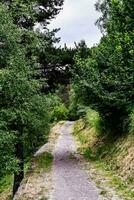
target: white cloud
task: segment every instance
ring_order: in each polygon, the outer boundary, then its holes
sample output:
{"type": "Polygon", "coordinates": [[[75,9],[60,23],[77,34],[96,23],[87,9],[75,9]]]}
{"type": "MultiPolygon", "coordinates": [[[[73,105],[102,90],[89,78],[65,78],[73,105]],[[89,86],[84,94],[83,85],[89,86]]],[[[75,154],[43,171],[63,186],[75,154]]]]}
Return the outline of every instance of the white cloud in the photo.
{"type": "Polygon", "coordinates": [[[50,29],[57,28],[61,28],[61,29],[56,36],[61,37],[61,40],[60,45],[64,45],[65,42],[68,46],[74,46],[74,41],[78,42],[82,39],[85,39],[88,45],[88,46],[92,46],[97,43],[98,43],[101,37],[101,35],[100,31],[95,25],[96,20],[99,18],[99,14],[95,9],[94,5],[96,2],[96,0],[65,0],[64,4],[63,9],[60,13],[56,18],[57,19],[52,20],[51,24],[49,25],[50,29]]]}

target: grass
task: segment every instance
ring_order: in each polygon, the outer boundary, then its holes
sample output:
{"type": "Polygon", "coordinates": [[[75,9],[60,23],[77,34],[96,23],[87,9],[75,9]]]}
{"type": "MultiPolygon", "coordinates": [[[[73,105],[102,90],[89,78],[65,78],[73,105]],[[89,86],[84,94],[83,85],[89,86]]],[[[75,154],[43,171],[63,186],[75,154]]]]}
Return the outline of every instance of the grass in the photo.
{"type": "MultiPolygon", "coordinates": [[[[132,144],[133,139],[131,135],[127,135],[127,137],[125,138],[119,138],[115,140],[109,136],[107,136],[103,133],[102,132],[100,120],[99,115],[95,112],[91,110],[90,110],[86,117],[86,119],[81,119],[76,122],[74,126],[74,137],[75,135],[77,142],[78,140],[79,147],[78,149],[81,154],[86,158],[87,162],[93,163],[96,169],[97,174],[99,170],[104,180],[106,178],[108,182],[107,183],[110,189],[110,187],[114,188],[118,195],[124,197],[125,200],[130,200],[134,199],[134,190],[133,186],[134,180],[132,176],[128,174],[126,180],[122,178],[119,174],[122,173],[121,169],[125,169],[124,168],[122,160],[128,155],[131,159],[131,155],[128,154],[130,146],[131,147],[133,147],[133,142],[132,144]],[[88,119],[88,124],[87,122],[88,119]]],[[[101,188],[101,185],[97,185],[100,186],[101,190],[102,190],[100,193],[105,196],[106,193],[105,188],[101,188]]],[[[97,180],[94,176],[94,180],[99,183],[99,179],[97,180]]],[[[131,162],[130,164],[127,158],[128,165],[131,164],[131,162]]],[[[129,173],[126,170],[125,173],[129,173]]]]}
{"type": "MultiPolygon", "coordinates": [[[[13,175],[8,175],[4,177],[0,180],[0,200],[7,199],[5,200],[10,200],[11,198],[11,194],[13,182],[13,175]]],[[[36,164],[36,171],[37,173],[43,170],[44,172],[45,170],[45,172],[50,170],[52,165],[53,157],[51,154],[46,152],[46,153],[43,154],[39,156],[34,160],[36,164]]],[[[31,163],[30,161],[25,164],[25,173],[26,175],[29,170],[31,163]]]]}
{"type": "Polygon", "coordinates": [[[125,199],[129,200],[130,198],[130,200],[134,199],[134,191],[132,191],[132,190],[128,188],[128,183],[125,181],[124,181],[120,178],[114,175],[112,175],[110,183],[112,186],[116,187],[116,191],[118,191],[118,194],[122,195],[125,199]]]}
{"type": "Polygon", "coordinates": [[[24,174],[28,174],[26,173],[28,172],[31,165],[31,159],[30,157],[24,165],[24,174]]]}
{"type": "Polygon", "coordinates": [[[11,193],[13,181],[13,176],[12,175],[8,175],[4,177],[0,180],[0,200],[1,200],[5,199],[6,196],[6,199],[7,200],[11,200],[11,193]]]}
{"type": "Polygon", "coordinates": [[[121,196],[126,200],[130,200],[134,199],[134,190],[132,190],[129,186],[129,180],[127,181],[124,180],[116,174],[115,175],[115,171],[113,171],[110,169],[109,169],[108,165],[105,164],[107,163],[100,161],[96,161],[95,164],[97,170],[101,170],[102,172],[102,176],[106,177],[107,181],[107,183],[109,186],[114,188],[119,196],[121,196]]]}
{"type": "Polygon", "coordinates": [[[11,186],[13,181],[13,176],[9,175],[6,176],[0,180],[0,192],[1,194],[4,190],[8,190],[10,188],[10,184],[11,186]]]}
{"type": "MultiPolygon", "coordinates": [[[[10,175],[7,175],[0,180],[0,200],[7,199],[5,200],[10,200],[11,198],[11,193],[13,185],[13,175],[9,174],[10,175]]],[[[29,161],[25,164],[24,169],[25,174],[27,173],[31,164],[31,161],[29,161]]]]}
{"type": "Polygon", "coordinates": [[[36,165],[36,171],[37,169],[36,173],[37,171],[40,172],[41,170],[45,171],[49,171],[51,168],[53,160],[53,157],[51,153],[46,152],[42,154],[41,155],[36,157],[34,161],[36,165]]]}
{"type": "Polygon", "coordinates": [[[94,129],[97,135],[100,135],[103,131],[103,123],[99,114],[99,113],[89,108],[87,111],[86,117],[86,121],[88,125],[89,126],[94,129]]]}

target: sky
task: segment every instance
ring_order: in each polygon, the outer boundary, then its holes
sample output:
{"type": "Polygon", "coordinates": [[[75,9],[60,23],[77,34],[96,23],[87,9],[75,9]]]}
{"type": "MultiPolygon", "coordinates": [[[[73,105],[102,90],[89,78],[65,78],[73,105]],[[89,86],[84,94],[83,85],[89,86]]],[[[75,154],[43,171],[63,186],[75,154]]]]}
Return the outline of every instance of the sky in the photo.
{"type": "Polygon", "coordinates": [[[89,47],[96,45],[100,40],[101,36],[102,36],[99,29],[98,28],[95,24],[96,20],[99,18],[99,14],[95,9],[94,4],[95,4],[97,0],[65,0],[63,8],[60,13],[56,18],[52,20],[50,26],[49,24],[50,29],[59,28],[61,28],[59,32],[58,32],[56,36],[61,37],[61,40],[59,45],[64,46],[65,42],[69,48],[74,46],[74,42],[79,42],[79,41],[84,39],[89,47]]]}

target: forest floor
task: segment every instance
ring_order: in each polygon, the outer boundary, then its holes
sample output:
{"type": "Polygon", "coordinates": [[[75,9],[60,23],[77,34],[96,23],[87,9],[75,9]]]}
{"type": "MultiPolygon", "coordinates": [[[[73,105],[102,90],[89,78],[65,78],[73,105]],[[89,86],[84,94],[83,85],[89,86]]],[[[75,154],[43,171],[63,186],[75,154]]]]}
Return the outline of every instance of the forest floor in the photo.
{"type": "Polygon", "coordinates": [[[107,184],[107,179],[104,173],[99,169],[98,169],[94,163],[86,161],[83,156],[80,155],[77,150],[77,143],[74,138],[72,134],[73,128],[73,122],[58,123],[52,130],[50,135],[48,144],[44,145],[35,155],[33,161],[32,167],[30,168],[29,172],[23,182],[15,198],[17,200],[121,200],[124,198],[118,197],[114,188],[107,184]]]}

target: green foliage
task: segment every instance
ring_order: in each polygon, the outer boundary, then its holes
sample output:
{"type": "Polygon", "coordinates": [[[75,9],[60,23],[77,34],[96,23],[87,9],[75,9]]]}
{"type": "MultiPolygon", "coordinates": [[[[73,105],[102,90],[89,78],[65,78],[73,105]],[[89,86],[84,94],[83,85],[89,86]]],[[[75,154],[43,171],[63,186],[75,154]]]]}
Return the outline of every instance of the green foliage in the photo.
{"type": "Polygon", "coordinates": [[[58,14],[63,4],[63,0],[49,0],[45,1],[39,0],[29,0],[25,1],[19,0],[10,1],[6,0],[2,0],[2,3],[5,3],[11,13],[14,20],[14,23],[21,27],[28,29],[32,29],[34,25],[36,22],[40,22],[46,26],[49,22],[52,19],[58,14]]]}
{"type": "Polygon", "coordinates": [[[9,175],[6,176],[0,180],[0,194],[6,190],[9,189],[9,188],[12,184],[13,180],[13,176],[9,175]]]}
{"type": "MultiPolygon", "coordinates": [[[[42,71],[42,76],[45,76],[47,84],[43,89],[44,92],[51,91],[55,91],[55,89],[61,89],[66,87],[66,85],[70,83],[71,72],[70,71],[71,66],[74,64],[74,60],[73,58],[75,53],[75,49],[67,49],[66,47],[62,48],[55,48],[53,45],[53,41],[54,37],[53,37],[49,39],[49,42],[46,46],[46,42],[44,45],[46,50],[45,51],[41,51],[44,49],[40,48],[38,51],[39,57],[39,62],[41,63],[42,71]]],[[[42,41],[43,39],[44,41],[44,36],[42,34],[42,41]]],[[[41,42],[44,43],[43,41],[41,42]]]]}
{"type": "MultiPolygon", "coordinates": [[[[133,153],[131,154],[133,148],[134,140],[133,136],[131,134],[120,137],[116,137],[112,135],[101,134],[101,135],[96,132],[96,125],[94,122],[91,127],[84,119],[77,120],[74,125],[74,135],[79,143],[79,147],[78,149],[83,156],[87,159],[87,162],[89,159],[89,164],[91,167],[93,163],[93,168],[96,172],[94,178],[96,181],[98,177],[97,186],[99,182],[100,182],[99,186],[103,187],[100,181],[100,178],[104,177],[108,182],[105,183],[105,186],[107,186],[109,182],[111,187],[112,186],[117,189],[117,193],[129,200],[129,199],[133,199],[133,197],[134,193],[132,189],[133,185],[133,153]]],[[[95,117],[96,115],[96,120],[98,117],[96,113],[96,112],[90,109],[90,115],[95,117]]]]}
{"type": "Polygon", "coordinates": [[[103,122],[98,112],[95,111],[89,108],[87,111],[86,117],[86,121],[87,121],[89,127],[94,128],[96,133],[99,135],[102,133],[103,133],[104,130],[103,129],[104,127],[103,122]]]}
{"type": "Polygon", "coordinates": [[[77,115],[78,99],[76,96],[77,93],[75,93],[72,87],[70,92],[69,107],[69,117],[72,119],[77,119],[78,116],[77,115]]]}
{"type": "Polygon", "coordinates": [[[7,15],[7,11],[5,7],[4,6],[0,4],[0,20],[1,18],[2,22],[0,25],[0,36],[1,44],[4,48],[0,50],[0,55],[1,55],[0,59],[1,63],[0,68],[0,108],[1,108],[0,119],[1,123],[0,124],[0,133],[1,137],[0,144],[0,161],[1,165],[0,170],[0,176],[4,175],[9,172],[12,171],[16,170],[17,160],[15,159],[14,152],[14,148],[16,136],[16,130],[14,129],[10,129],[11,123],[16,119],[19,114],[19,109],[17,109],[17,99],[18,97],[18,103],[20,100],[19,95],[16,98],[16,93],[20,94],[19,93],[19,87],[21,87],[22,78],[20,81],[20,76],[16,74],[16,70],[18,63],[20,68],[23,64],[22,63],[22,57],[19,50],[17,47],[17,43],[16,42],[18,39],[19,35],[19,31],[16,31],[16,27],[13,24],[11,19],[9,15],[7,15]],[[17,62],[15,63],[14,61],[17,57],[17,62]],[[13,104],[15,108],[14,110],[13,108],[13,104]],[[15,83],[17,87],[15,88],[15,83]]]}
{"type": "Polygon", "coordinates": [[[89,148],[87,148],[83,150],[83,154],[84,158],[85,158],[91,161],[91,160],[94,161],[96,159],[94,155],[93,154],[92,150],[89,148]]]}
{"type": "Polygon", "coordinates": [[[68,118],[68,110],[65,105],[66,104],[61,103],[60,104],[56,106],[53,110],[52,115],[52,120],[56,121],[65,120],[68,118]]]}
{"type": "Polygon", "coordinates": [[[87,111],[87,108],[84,104],[83,106],[82,99],[83,97],[79,95],[79,90],[78,92],[77,88],[78,90],[77,85],[73,85],[72,84],[70,93],[69,106],[69,117],[71,120],[75,120],[85,116],[87,111]]]}
{"type": "Polygon", "coordinates": [[[49,125],[51,117],[50,114],[51,109],[50,106],[49,97],[41,95],[35,95],[33,97],[29,108],[27,125],[24,130],[24,134],[23,138],[25,146],[25,156],[28,157],[33,154],[36,150],[36,149],[42,145],[47,142],[48,135],[49,131],[50,125],[49,125]],[[33,110],[33,106],[34,104],[34,108],[33,110]],[[32,137],[32,141],[31,139],[32,137]]]}
{"type": "Polygon", "coordinates": [[[25,52],[26,56],[29,60],[29,65],[36,68],[37,74],[33,75],[38,79],[42,79],[42,91],[46,93],[50,93],[50,89],[56,88],[57,83],[64,83],[68,82],[68,74],[67,76],[68,70],[65,66],[67,60],[71,59],[71,56],[69,54],[70,51],[66,49],[55,48],[53,44],[54,43],[59,41],[59,38],[55,38],[55,33],[60,29],[55,29],[51,31],[49,30],[48,25],[51,19],[55,18],[55,17],[60,11],[63,4],[63,0],[49,0],[45,1],[39,0],[29,0],[25,1],[19,0],[10,1],[2,0],[6,7],[8,12],[12,18],[14,25],[15,23],[20,30],[21,28],[21,36],[20,41],[21,45],[25,48],[25,52]],[[41,26],[41,29],[36,27],[39,22],[41,26]]]}
{"type": "Polygon", "coordinates": [[[129,132],[133,134],[134,134],[134,110],[133,108],[130,114],[130,119],[129,132]]]}
{"type": "Polygon", "coordinates": [[[15,159],[14,152],[14,147],[16,140],[15,141],[16,137],[15,139],[15,133],[11,133],[3,131],[0,131],[0,168],[1,166],[0,171],[0,177],[4,176],[5,175],[6,175],[12,171],[16,171],[18,169],[17,164],[17,160],[15,159]]]}
{"type": "Polygon", "coordinates": [[[132,2],[123,0],[121,1],[103,1],[98,5],[98,9],[102,12],[103,16],[100,20],[100,25],[103,24],[103,28],[106,32],[100,43],[97,47],[92,48],[88,58],[84,59],[79,55],[76,56],[76,63],[74,67],[74,76],[75,92],[79,94],[79,96],[82,100],[83,104],[88,105],[95,110],[99,112],[105,123],[107,129],[120,133],[126,131],[126,127],[128,127],[128,123],[127,119],[133,105],[134,93],[134,88],[132,87],[134,82],[133,75],[134,77],[133,56],[133,49],[134,39],[132,21],[132,9],[130,6],[132,2]]]}
{"type": "MultiPolygon", "coordinates": [[[[14,13],[14,9],[17,9],[13,6],[18,2],[14,0],[12,5],[8,7],[0,3],[0,46],[3,48],[0,48],[0,110],[1,108],[0,117],[0,176],[1,178],[7,174],[12,174],[20,171],[20,163],[22,163],[24,157],[24,160],[30,157],[36,149],[46,142],[49,130],[49,125],[51,120],[51,116],[52,111],[56,104],[52,95],[48,95],[44,96],[41,92],[42,80],[45,85],[45,81],[42,79],[37,79],[40,73],[40,67],[39,67],[37,51],[41,46],[41,41],[39,33],[35,33],[31,30],[21,29],[16,24],[14,20],[17,14],[21,18],[21,9],[23,9],[27,12],[30,12],[26,10],[30,8],[26,6],[30,1],[20,5],[20,10],[18,13],[14,13]],[[22,158],[18,157],[18,153],[22,153],[22,158]],[[19,148],[21,147],[21,152],[19,148]]],[[[47,36],[46,38],[46,44],[47,42],[47,36]]],[[[57,6],[60,4],[58,2],[57,6]]]]}
{"type": "MultiPolygon", "coordinates": [[[[46,72],[42,77],[42,64],[40,58],[42,52],[47,52],[47,49],[53,49],[53,42],[58,41],[55,37],[55,33],[57,30],[50,32],[46,27],[50,19],[54,18],[59,12],[63,3],[63,0],[49,1],[21,1],[17,0],[13,1],[7,1],[3,0],[0,4],[0,60],[0,110],[1,108],[0,117],[0,137],[1,135],[0,144],[0,176],[1,178],[7,174],[14,174],[14,195],[17,190],[24,174],[24,162],[29,159],[33,153],[38,148],[47,141],[48,134],[51,121],[58,115],[57,120],[62,117],[66,118],[67,114],[67,110],[62,103],[56,102],[56,98],[49,94],[44,96],[41,92],[41,88],[47,86],[46,81],[47,77],[46,72]],[[44,34],[42,34],[38,31],[34,32],[33,27],[36,22],[42,22],[42,28],[44,28],[44,34]],[[55,108],[59,104],[60,108],[55,108]],[[53,115],[54,107],[55,109],[55,114],[53,115]]],[[[44,56],[44,60],[53,60],[55,65],[55,60],[49,50],[50,55],[45,54],[47,59],[44,56]]],[[[49,62],[45,63],[48,67],[49,62]]],[[[66,58],[64,58],[64,59],[66,63],[66,58]]]]}

